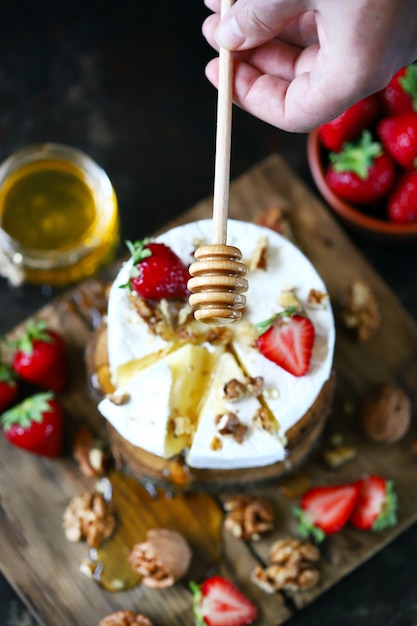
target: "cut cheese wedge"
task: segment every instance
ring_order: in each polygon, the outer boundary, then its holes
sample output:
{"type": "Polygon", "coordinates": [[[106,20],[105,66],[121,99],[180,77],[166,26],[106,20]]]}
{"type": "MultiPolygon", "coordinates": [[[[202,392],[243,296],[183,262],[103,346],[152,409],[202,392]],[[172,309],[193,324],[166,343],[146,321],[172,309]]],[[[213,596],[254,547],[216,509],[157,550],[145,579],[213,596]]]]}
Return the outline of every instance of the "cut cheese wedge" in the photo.
{"type": "Polygon", "coordinates": [[[221,356],[212,374],[212,379],[198,417],[198,427],[194,436],[192,444],[186,459],[189,466],[197,468],[211,467],[218,469],[228,469],[232,463],[238,463],[246,467],[254,467],[282,460],[285,456],[284,446],[273,428],[269,431],[257,424],[256,416],[263,407],[259,399],[250,395],[245,395],[237,401],[231,401],[225,397],[224,388],[231,380],[236,380],[245,385],[247,381],[246,377],[232,354],[225,351],[221,356]],[[231,412],[247,430],[240,443],[232,434],[221,434],[222,417],[231,412]]]}
{"type": "Polygon", "coordinates": [[[99,405],[99,410],[119,432],[124,437],[136,445],[165,458],[169,458],[189,446],[191,436],[195,429],[198,418],[198,409],[211,378],[212,372],[216,362],[224,350],[222,346],[184,344],[176,350],[163,357],[146,367],[142,367],[141,362],[132,362],[129,369],[129,376],[118,386],[116,398],[108,397],[102,400],[99,405]]]}

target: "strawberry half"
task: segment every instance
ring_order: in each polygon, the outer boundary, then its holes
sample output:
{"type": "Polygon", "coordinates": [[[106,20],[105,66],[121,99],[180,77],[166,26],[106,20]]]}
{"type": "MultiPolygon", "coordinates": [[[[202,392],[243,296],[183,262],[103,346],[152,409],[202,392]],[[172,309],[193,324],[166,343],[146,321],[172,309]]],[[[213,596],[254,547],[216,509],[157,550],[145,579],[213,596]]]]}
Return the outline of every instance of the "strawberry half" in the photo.
{"type": "Polygon", "coordinates": [[[294,309],[286,309],[271,318],[255,325],[263,333],[256,339],[259,350],[263,356],[278,365],[291,374],[298,377],[306,374],[309,368],[315,336],[314,326],[308,318],[296,313],[294,309]]]}
{"type": "Polygon", "coordinates": [[[317,542],[323,541],[326,536],[340,531],[347,523],[351,516],[359,496],[359,483],[353,483],[351,484],[318,486],[312,488],[305,492],[301,499],[299,507],[294,507],[293,512],[295,516],[299,519],[299,533],[301,537],[306,538],[311,535],[317,542]]]}
{"type": "Polygon", "coordinates": [[[376,94],[372,94],[356,103],[336,118],[324,124],[319,127],[319,137],[324,147],[331,151],[337,152],[341,150],[344,143],[351,141],[359,137],[362,131],[373,124],[379,114],[380,106],[379,98],[376,94]]]}
{"type": "Polygon", "coordinates": [[[48,390],[60,392],[66,387],[68,380],[68,370],[66,350],[62,337],[56,332],[47,328],[46,322],[42,320],[38,321],[31,320],[27,325],[25,333],[15,344],[16,351],[13,358],[12,366],[14,370],[23,380],[48,390]]]}
{"type": "Polygon", "coordinates": [[[359,142],[352,144],[345,144],[343,150],[338,153],[333,152],[329,153],[330,164],[325,176],[329,188],[338,196],[356,204],[371,204],[379,200],[386,195],[393,185],[395,174],[395,167],[390,157],[384,152],[381,143],[373,141],[370,131],[364,131],[359,142]]]}
{"type": "Polygon", "coordinates": [[[417,222],[417,170],[413,170],[405,173],[400,177],[388,199],[387,206],[388,216],[391,221],[397,223],[402,223],[417,222]]]}
{"type": "Polygon", "coordinates": [[[396,72],[389,83],[381,92],[381,96],[384,108],[389,115],[397,115],[412,111],[417,112],[417,64],[412,64],[402,68],[396,72]]]}
{"type": "Polygon", "coordinates": [[[356,528],[367,530],[371,529],[375,531],[379,531],[396,524],[397,497],[393,487],[393,483],[378,475],[371,475],[358,482],[359,488],[359,496],[349,522],[356,528]]]}
{"type": "Polygon", "coordinates": [[[2,415],[1,420],[4,429],[5,435],[9,442],[18,447],[42,456],[53,457],[60,456],[62,448],[63,416],[61,408],[52,393],[47,392],[35,395],[25,400],[20,404],[7,411],[2,415]]]}
{"type": "Polygon", "coordinates": [[[387,153],[400,165],[406,169],[410,169],[417,166],[417,112],[411,112],[384,118],[379,123],[377,127],[377,133],[381,140],[387,153]]]}
{"type": "Polygon", "coordinates": [[[242,626],[250,624],[257,618],[258,611],[256,606],[238,589],[228,580],[220,576],[213,576],[203,582],[201,587],[194,583],[190,584],[194,598],[193,604],[195,619],[195,626],[242,626]]]}
{"type": "Polygon", "coordinates": [[[18,393],[19,388],[16,379],[15,373],[9,365],[5,363],[0,363],[0,413],[2,412],[10,406],[16,398],[18,393]]]}
{"type": "Polygon", "coordinates": [[[150,242],[148,238],[134,243],[126,242],[133,259],[133,263],[128,283],[120,287],[128,287],[134,290],[142,297],[159,301],[163,299],[179,299],[188,296],[187,282],[190,278],[188,268],[176,254],[167,245],[157,242],[150,242]]]}

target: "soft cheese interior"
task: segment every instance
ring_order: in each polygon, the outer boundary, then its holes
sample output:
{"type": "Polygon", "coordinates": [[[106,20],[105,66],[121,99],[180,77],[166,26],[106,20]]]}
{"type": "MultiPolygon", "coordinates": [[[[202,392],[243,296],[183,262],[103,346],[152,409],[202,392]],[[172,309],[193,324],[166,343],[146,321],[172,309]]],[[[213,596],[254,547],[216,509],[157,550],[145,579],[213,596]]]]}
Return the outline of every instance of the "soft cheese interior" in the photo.
{"type": "MultiPolygon", "coordinates": [[[[174,333],[156,334],[133,305],[129,290],[119,288],[128,281],[131,259],[123,265],[110,290],[107,319],[109,364],[116,394],[126,399],[116,404],[110,396],[100,401],[99,410],[118,432],[131,443],[166,459],[182,451],[190,467],[227,469],[267,465],[285,459],[285,434],[304,414],[315,400],[331,371],[335,339],[334,318],[328,298],[316,306],[309,305],[309,294],[312,290],[325,295],[326,287],[310,261],[290,242],[271,230],[250,223],[228,220],[228,243],[239,248],[249,268],[247,302],[244,320],[229,327],[233,337],[229,345],[207,341],[208,327],[194,321],[189,323],[198,339],[190,342],[179,339],[174,333]],[[305,309],[315,328],[315,343],[310,368],[305,376],[295,377],[261,355],[254,344],[256,334],[253,325],[270,317],[284,308],[283,296],[292,293],[305,309]],[[241,399],[231,401],[224,396],[224,387],[232,378],[245,383],[249,377],[263,377],[263,391],[258,395],[245,394],[241,399]],[[239,438],[227,427],[227,416],[232,413],[237,416],[242,427],[239,438]],[[261,250],[264,258],[262,263],[258,262],[261,250]]],[[[211,241],[212,220],[200,220],[173,229],[156,238],[172,248],[186,264],[192,264],[194,249],[211,241]]]]}

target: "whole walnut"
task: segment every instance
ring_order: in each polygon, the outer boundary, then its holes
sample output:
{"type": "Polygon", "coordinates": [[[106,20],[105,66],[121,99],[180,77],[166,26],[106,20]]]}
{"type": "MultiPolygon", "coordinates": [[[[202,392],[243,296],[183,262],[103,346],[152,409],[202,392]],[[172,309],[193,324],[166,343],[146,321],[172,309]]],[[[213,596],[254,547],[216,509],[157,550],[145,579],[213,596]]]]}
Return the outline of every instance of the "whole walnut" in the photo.
{"type": "Polygon", "coordinates": [[[378,442],[391,444],[400,440],[407,432],[410,426],[411,420],[411,403],[409,398],[406,394],[400,387],[390,384],[379,384],[369,389],[365,394],[362,400],[361,407],[360,420],[361,426],[365,434],[373,441],[378,442]]]}

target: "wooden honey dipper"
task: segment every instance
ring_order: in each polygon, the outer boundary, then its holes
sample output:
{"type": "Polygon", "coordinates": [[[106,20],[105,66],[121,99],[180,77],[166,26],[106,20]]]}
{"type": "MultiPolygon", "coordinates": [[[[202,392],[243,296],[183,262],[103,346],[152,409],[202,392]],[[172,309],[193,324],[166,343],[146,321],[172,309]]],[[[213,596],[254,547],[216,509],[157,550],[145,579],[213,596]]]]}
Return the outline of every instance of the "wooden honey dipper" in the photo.
{"type": "MultiPolygon", "coordinates": [[[[199,247],[194,254],[196,261],[188,268],[192,277],[188,282],[188,288],[191,293],[189,301],[194,310],[195,319],[208,324],[224,324],[236,322],[241,319],[246,300],[244,293],[249,288],[246,278],[247,268],[241,261],[243,253],[236,247],[227,245],[227,227],[229,192],[231,137],[233,56],[229,50],[221,47],[219,53],[219,74],[216,143],[214,182],[212,244],[199,247]]],[[[233,0],[221,0],[221,18],[233,4],[233,0]]]]}

